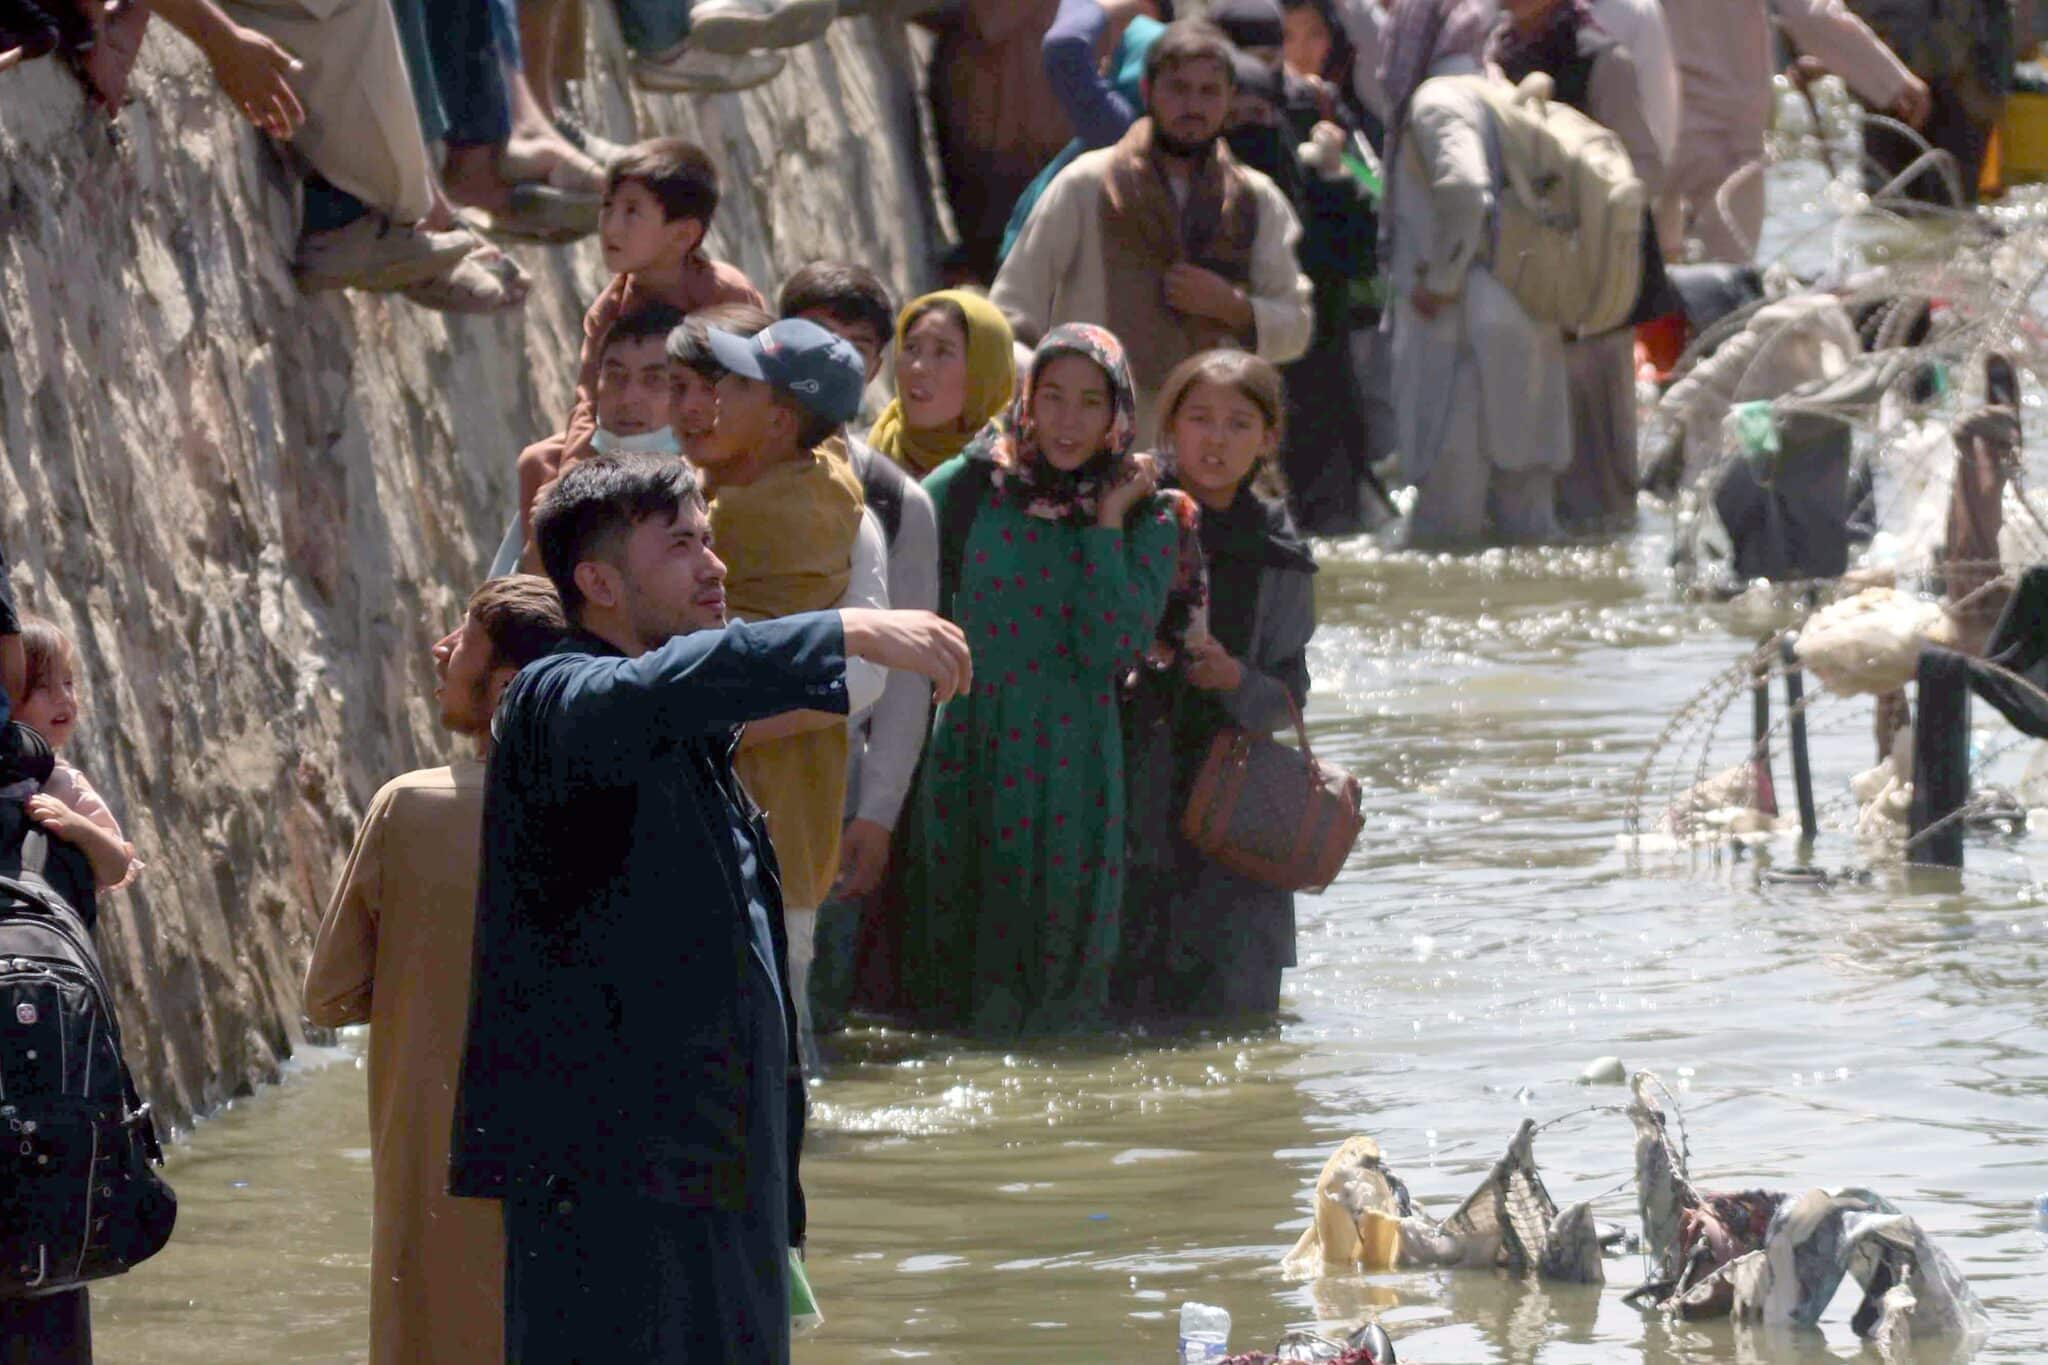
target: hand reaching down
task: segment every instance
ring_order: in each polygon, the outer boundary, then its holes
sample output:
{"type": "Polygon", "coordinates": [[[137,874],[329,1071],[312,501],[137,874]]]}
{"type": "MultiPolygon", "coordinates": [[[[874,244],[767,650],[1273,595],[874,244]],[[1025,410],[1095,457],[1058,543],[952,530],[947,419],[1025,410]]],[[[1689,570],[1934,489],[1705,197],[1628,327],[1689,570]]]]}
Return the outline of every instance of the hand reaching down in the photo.
{"type": "Polygon", "coordinates": [[[218,36],[207,52],[218,86],[250,123],[277,141],[290,141],[305,121],[305,111],[289,81],[303,71],[303,65],[275,42],[251,29],[230,25],[231,31],[218,36]]]}

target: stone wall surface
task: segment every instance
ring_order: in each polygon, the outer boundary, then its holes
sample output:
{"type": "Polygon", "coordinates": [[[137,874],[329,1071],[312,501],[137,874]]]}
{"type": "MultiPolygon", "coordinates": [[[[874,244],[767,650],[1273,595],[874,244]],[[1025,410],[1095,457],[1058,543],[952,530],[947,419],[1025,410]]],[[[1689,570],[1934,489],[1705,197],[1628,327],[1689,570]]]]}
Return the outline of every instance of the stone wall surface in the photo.
{"type": "MultiPolygon", "coordinates": [[[[294,235],[294,177],[276,151],[232,115],[191,47],[161,22],[152,26],[130,104],[113,125],[86,108],[71,77],[47,60],[0,75],[0,532],[23,608],[51,617],[77,642],[85,716],[71,756],[108,797],[149,866],[137,885],[106,898],[100,938],[140,1085],[161,1111],[180,1122],[273,1076],[300,1038],[300,981],[319,913],[369,797],[392,774],[446,760],[452,745],[435,723],[428,647],[459,615],[510,514],[516,451],[559,421],[572,383],[582,307],[603,283],[595,247],[517,250],[536,282],[524,312],[502,319],[444,318],[390,296],[298,293],[286,269],[294,235]]],[[[596,130],[621,141],[665,131],[694,137],[720,159],[726,195],[709,243],[770,293],[792,267],[823,256],[866,261],[901,291],[923,282],[938,233],[910,41],[901,26],[844,19],[770,85],[741,96],[691,99],[630,93],[616,45],[600,35],[578,100],[596,130]]]]}

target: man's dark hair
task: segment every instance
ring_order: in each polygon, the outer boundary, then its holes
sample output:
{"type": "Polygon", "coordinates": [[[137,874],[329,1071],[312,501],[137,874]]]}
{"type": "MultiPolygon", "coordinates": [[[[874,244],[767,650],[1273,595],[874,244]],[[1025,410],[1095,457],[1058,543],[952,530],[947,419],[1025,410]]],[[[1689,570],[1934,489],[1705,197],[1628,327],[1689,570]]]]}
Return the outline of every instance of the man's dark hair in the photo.
{"type": "Polygon", "coordinates": [[[664,455],[602,456],[573,464],[538,502],[533,515],[534,535],[546,573],[557,591],[566,616],[573,621],[586,602],[574,581],[577,564],[608,555],[638,524],[656,516],[672,520],[688,506],[704,507],[703,495],[694,470],[682,460],[664,455]]]}
{"type": "Polygon", "coordinates": [[[547,578],[530,574],[515,574],[489,579],[474,591],[467,604],[467,614],[484,632],[491,645],[493,666],[519,669],[553,651],[570,629],[559,593],[547,578]]]}
{"type": "Polygon", "coordinates": [[[879,342],[886,344],[893,335],[895,308],[887,288],[873,271],[858,264],[823,261],[804,265],[787,279],[780,293],[779,310],[784,319],[819,311],[846,326],[868,325],[879,342]]]}
{"type": "Polygon", "coordinates": [[[605,337],[599,356],[616,344],[627,341],[666,340],[670,333],[684,321],[683,312],[671,305],[659,302],[647,302],[615,320],[605,337]]]}
{"type": "Polygon", "coordinates": [[[1204,20],[1188,19],[1176,21],[1167,25],[1146,55],[1144,77],[1148,85],[1157,81],[1166,70],[1194,61],[1212,61],[1219,64],[1229,82],[1235,84],[1235,48],[1220,28],[1204,20]]]}
{"type": "Polygon", "coordinates": [[[711,352],[706,334],[709,329],[714,327],[741,337],[752,337],[772,325],[777,320],[764,310],[751,304],[733,303],[699,310],[690,314],[668,334],[667,353],[671,362],[684,365],[713,380],[725,372],[711,352]]]}
{"type": "Polygon", "coordinates": [[[662,204],[667,220],[695,219],[708,231],[720,197],[717,170],[708,154],[700,147],[682,138],[660,137],[635,144],[607,168],[605,190],[607,198],[625,183],[640,183],[662,204]]]}

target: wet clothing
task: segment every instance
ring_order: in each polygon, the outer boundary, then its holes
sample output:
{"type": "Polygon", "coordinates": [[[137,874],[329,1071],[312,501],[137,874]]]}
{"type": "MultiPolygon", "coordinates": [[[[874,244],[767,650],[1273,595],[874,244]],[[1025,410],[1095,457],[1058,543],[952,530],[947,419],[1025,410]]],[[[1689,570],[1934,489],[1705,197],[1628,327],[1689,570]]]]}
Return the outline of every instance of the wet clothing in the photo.
{"type": "Polygon", "coordinates": [[[1216,1019],[1277,1011],[1283,969],[1296,965],[1294,895],[1238,876],[1209,860],[1180,837],[1178,821],[1214,737],[1227,726],[1268,733],[1292,727],[1288,700],[1304,705],[1310,683],[1305,650],[1314,630],[1313,558],[1296,534],[1285,507],[1259,498],[1247,484],[1225,511],[1203,508],[1199,535],[1209,567],[1211,635],[1244,665],[1243,681],[1229,694],[1195,689],[1176,668],[1143,667],[1126,699],[1130,860],[1116,999],[1142,1019],[1216,1019]]]}
{"type": "Polygon", "coordinates": [[[804,1103],[776,866],[764,822],[732,775],[734,727],[792,709],[847,710],[846,665],[838,616],[827,612],[680,636],[634,659],[586,633],[519,673],[500,702],[487,778],[484,846],[468,1024],[449,1165],[452,1194],[513,1200],[508,1253],[547,1245],[526,1215],[534,1195],[565,1188],[619,1214],[602,1218],[564,1256],[604,1238],[628,1255],[644,1249],[670,1298],[637,1298],[624,1318],[575,1315],[580,1345],[569,1357],[552,1352],[551,1277],[507,1272],[508,1354],[523,1337],[538,1342],[528,1359],[786,1360],[785,1249],[804,1236],[804,1210],[797,1169],[804,1103]],[[774,1279],[772,1292],[720,1299],[717,1322],[676,1325],[697,1288],[732,1273],[706,1250],[738,1239],[740,1260],[774,1279]],[[725,1354],[712,1354],[694,1342],[715,1332],[725,1354]],[[651,1332],[663,1354],[635,1354],[651,1332]]]}
{"type": "Polygon", "coordinates": [[[374,1365],[453,1365],[502,1359],[503,1232],[497,1205],[445,1194],[451,1119],[465,1023],[484,806],[485,767],[474,759],[398,777],[376,793],[316,936],[304,986],[305,1016],[320,1027],[371,1024],[368,1079],[374,1209],[371,1272],[371,1360],[374,1365]]]}
{"type": "MultiPolygon", "coordinates": [[[[744,1135],[750,1157],[745,1205],[738,1211],[678,1209],[612,1190],[584,1189],[569,1181],[520,1193],[506,1201],[507,1365],[548,1365],[575,1360],[674,1362],[678,1365],[741,1365],[788,1360],[790,1345],[786,1260],[790,1243],[787,1201],[790,1111],[780,1103],[747,1105],[744,1135]]],[[[789,1054],[773,920],[754,838],[737,822],[732,829],[749,924],[748,991],[775,1006],[745,1012],[737,1052],[752,1077],[777,1074],[789,1054]]]]}
{"type": "Polygon", "coordinates": [[[1115,688],[1159,631],[1181,572],[1184,494],[1155,494],[1129,511],[1122,528],[1095,525],[1102,497],[1122,474],[1135,445],[1135,387],[1118,342],[1100,328],[1069,324],[1047,335],[1012,409],[926,482],[942,527],[957,524],[951,498],[975,499],[957,565],[942,566],[942,611],[965,631],[973,655],[975,684],[938,709],[911,815],[901,877],[908,908],[901,941],[902,994],[929,1023],[1000,1037],[1098,1028],[1104,1021],[1124,890],[1124,773],[1115,688]],[[1060,471],[1041,452],[1031,415],[1032,384],[1048,364],[1067,355],[1085,356],[1109,378],[1113,414],[1101,451],[1076,470],[1060,471]]]}
{"type": "Polygon", "coordinates": [[[1764,214],[1764,182],[1760,173],[1749,173],[1728,189],[1726,212],[1716,203],[1718,191],[1747,166],[1758,172],[1773,99],[1773,17],[1799,52],[1816,57],[1866,102],[1885,109],[1895,104],[1911,76],[1905,67],[1841,0],[1664,0],[1665,19],[1681,76],[1682,104],[1679,144],[1659,207],[1660,231],[1665,241],[1699,238],[1709,260],[1748,261],[1754,254],[1764,214]]]}
{"type": "Polygon", "coordinates": [[[0,1300],[0,1365],[93,1365],[88,1289],[80,1288],[30,1299],[0,1300]]]}
{"type": "MultiPolygon", "coordinates": [[[[1151,641],[1173,576],[1176,533],[1169,509],[1156,497],[1132,512],[1128,531],[1033,518],[1013,495],[988,486],[967,538],[960,594],[947,611],[966,631],[974,656],[975,688],[938,709],[914,808],[904,869],[910,907],[904,967],[912,1003],[927,1020],[992,1036],[1096,1028],[1103,1022],[1124,889],[1122,738],[1114,698],[1116,679],[1151,641]]],[[[942,518],[965,455],[926,481],[942,518]]]]}
{"type": "MultiPolygon", "coordinates": [[[[2048,738],[2048,703],[2042,702],[2042,690],[2048,687],[2048,634],[2041,627],[2048,618],[2048,567],[2026,568],[1985,643],[1983,660],[1938,647],[1923,649],[1916,671],[1918,706],[1914,736],[1914,777],[1910,824],[1915,835],[1952,815],[1968,799],[1971,742],[1970,699],[1972,691],[1988,701],[2020,732],[2037,739],[2048,738]]],[[[1912,847],[1911,861],[1961,866],[1965,821],[1950,820],[1912,847]]]]}
{"type": "MultiPolygon", "coordinates": [[[[1483,263],[1494,175],[1487,148],[1491,113],[1478,93],[1455,83],[1422,85],[1390,173],[1393,388],[1403,475],[1418,489],[1407,528],[1411,542],[1432,547],[1473,547],[1493,541],[1534,542],[1555,536],[1554,485],[1571,458],[1570,409],[1562,339],[1556,327],[1534,321],[1483,263]],[[1432,318],[1423,318],[1410,297],[1416,285],[1452,300],[1432,318]]],[[[1434,75],[1475,71],[1474,59],[1455,56],[1432,71],[1434,75]]]]}

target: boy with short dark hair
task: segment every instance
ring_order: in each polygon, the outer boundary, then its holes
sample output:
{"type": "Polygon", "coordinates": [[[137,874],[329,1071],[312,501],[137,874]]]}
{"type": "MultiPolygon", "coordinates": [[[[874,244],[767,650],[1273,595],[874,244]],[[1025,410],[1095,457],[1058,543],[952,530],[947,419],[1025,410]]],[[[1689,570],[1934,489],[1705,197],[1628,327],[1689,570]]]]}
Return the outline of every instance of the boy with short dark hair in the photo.
{"type": "Polygon", "coordinates": [[[599,236],[604,262],[615,278],[587,313],[578,398],[593,394],[602,339],[619,317],[649,302],[664,303],[686,314],[722,304],[745,303],[764,308],[764,298],[736,266],[709,258],[702,248],[720,198],[717,170],[704,149],[680,138],[655,138],[635,145],[608,169],[599,236]]]}
{"type": "Polygon", "coordinates": [[[725,371],[711,354],[707,331],[714,326],[743,337],[753,337],[776,321],[766,310],[741,303],[703,310],[690,316],[670,334],[667,345],[671,385],[670,420],[685,458],[694,458],[698,445],[710,438],[717,416],[717,382],[725,371]]]}
{"type": "Polygon", "coordinates": [[[820,261],[803,265],[784,282],[779,299],[779,314],[785,318],[802,317],[818,323],[852,344],[862,357],[871,383],[881,356],[894,334],[895,306],[888,289],[872,270],[854,263],[820,261]]]}
{"type": "Polygon", "coordinates": [[[669,417],[670,378],[666,347],[669,334],[683,322],[683,314],[669,305],[649,301],[615,321],[598,348],[598,368],[591,404],[577,404],[564,430],[526,447],[517,459],[519,535],[524,546],[532,547],[531,510],[541,490],[560,474],[565,462],[592,454],[629,453],[681,454],[669,417]]]}

